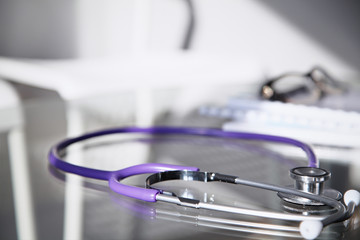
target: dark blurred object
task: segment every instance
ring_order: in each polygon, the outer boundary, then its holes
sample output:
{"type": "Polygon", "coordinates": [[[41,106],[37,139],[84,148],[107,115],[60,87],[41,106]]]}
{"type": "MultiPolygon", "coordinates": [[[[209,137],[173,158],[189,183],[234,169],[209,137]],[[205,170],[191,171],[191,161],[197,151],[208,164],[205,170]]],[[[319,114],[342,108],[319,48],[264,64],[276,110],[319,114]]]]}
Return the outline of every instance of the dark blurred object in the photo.
{"type": "Polygon", "coordinates": [[[313,68],[308,72],[304,74],[300,73],[287,73],[271,79],[262,84],[260,91],[260,95],[261,99],[273,101],[279,101],[289,103],[312,105],[320,107],[350,111],[360,111],[360,93],[359,86],[351,86],[348,84],[336,80],[326,71],[322,68],[317,66],[313,68]]]}
{"type": "Polygon", "coordinates": [[[274,101],[290,102],[295,103],[310,104],[315,103],[327,95],[342,94],[345,92],[345,88],[339,84],[336,80],[321,67],[315,67],[307,73],[287,73],[266,81],[261,87],[260,96],[264,99],[274,101]]]}

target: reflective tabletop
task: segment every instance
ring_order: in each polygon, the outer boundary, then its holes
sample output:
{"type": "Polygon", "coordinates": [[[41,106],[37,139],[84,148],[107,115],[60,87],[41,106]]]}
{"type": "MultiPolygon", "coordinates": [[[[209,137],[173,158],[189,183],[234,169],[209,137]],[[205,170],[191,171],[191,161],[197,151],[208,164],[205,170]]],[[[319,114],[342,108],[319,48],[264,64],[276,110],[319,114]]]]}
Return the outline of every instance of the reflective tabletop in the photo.
{"type": "MultiPolygon", "coordinates": [[[[197,209],[158,202],[152,203],[134,199],[114,193],[104,181],[89,179],[62,172],[50,166],[48,162],[48,152],[54,144],[67,137],[73,137],[91,131],[113,127],[142,125],[202,127],[220,128],[224,120],[199,115],[196,106],[180,113],[174,111],[184,99],[174,101],[175,92],[157,92],[153,106],[139,107],[136,102],[140,99],[130,93],[114,94],[67,102],[55,97],[24,101],[21,105],[0,110],[0,117],[6,119],[9,124],[2,128],[0,135],[1,176],[0,239],[220,239],[301,239],[301,235],[294,230],[298,223],[243,216],[236,214],[197,209]],[[287,231],[268,229],[260,226],[287,226],[287,231]]],[[[286,186],[293,186],[293,181],[289,176],[289,168],[308,165],[304,154],[288,154],[283,145],[241,140],[234,140],[200,137],[192,137],[180,135],[154,136],[139,134],[119,134],[86,141],[70,147],[67,152],[65,160],[78,165],[105,170],[115,170],[142,163],[165,163],[199,167],[202,171],[209,171],[238,176],[245,179],[286,186]]],[[[253,209],[286,212],[277,193],[229,184],[174,181],[156,183],[156,187],[173,192],[182,197],[196,199],[206,202],[253,209]]],[[[358,149],[336,149],[335,145],[330,153],[319,155],[320,166],[332,172],[331,179],[326,182],[326,187],[334,188],[343,193],[349,189],[360,190],[359,171],[359,162],[346,160],[358,156],[358,149]]],[[[325,228],[319,239],[360,239],[360,209],[356,209],[355,216],[349,221],[332,225],[325,228]]],[[[127,184],[144,187],[147,174],[123,180],[127,184]]],[[[323,148],[317,152],[323,153],[323,148]]]]}

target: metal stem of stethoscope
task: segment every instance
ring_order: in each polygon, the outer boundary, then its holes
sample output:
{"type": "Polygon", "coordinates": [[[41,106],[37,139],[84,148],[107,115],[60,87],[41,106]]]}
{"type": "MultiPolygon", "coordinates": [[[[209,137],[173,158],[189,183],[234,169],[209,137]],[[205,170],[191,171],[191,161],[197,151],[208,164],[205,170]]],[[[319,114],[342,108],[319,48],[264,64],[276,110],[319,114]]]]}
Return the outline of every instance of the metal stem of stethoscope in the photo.
{"type": "Polygon", "coordinates": [[[315,216],[304,216],[297,214],[290,214],[267,211],[248,209],[221,205],[210,203],[202,202],[194,200],[195,201],[191,201],[191,199],[182,198],[165,194],[159,194],[156,196],[156,200],[159,201],[171,203],[186,207],[190,207],[194,208],[212,210],[221,211],[225,212],[245,215],[259,217],[275,219],[282,220],[296,221],[315,220],[323,220],[323,217],[315,216]]]}
{"type": "MultiPolygon", "coordinates": [[[[340,202],[336,199],[321,195],[300,191],[297,189],[246,180],[237,177],[217,173],[193,171],[169,171],[167,172],[161,172],[153,174],[146,179],[146,186],[150,188],[153,184],[169,180],[201,181],[206,182],[216,181],[221,182],[245,185],[248,186],[272,191],[311,200],[320,203],[325,204],[335,209],[335,212],[326,216],[308,216],[296,214],[282,213],[276,212],[242,208],[220,205],[212,203],[201,202],[198,200],[179,197],[170,192],[162,191],[162,194],[157,194],[156,200],[171,203],[177,204],[182,206],[203,209],[220,211],[245,215],[282,220],[297,221],[302,221],[300,225],[299,230],[304,237],[308,239],[316,238],[321,232],[322,228],[332,223],[344,220],[347,217],[351,216],[358,201],[352,197],[350,197],[351,200],[344,200],[348,206],[347,208],[340,202]]],[[[359,193],[356,191],[352,193],[350,189],[350,195],[355,194],[355,198],[359,198],[359,193]]],[[[316,187],[321,187],[316,184],[315,183],[316,187]]],[[[347,195],[346,193],[345,197],[349,198],[347,195]]],[[[311,169],[307,169],[309,172],[311,169]]],[[[317,171],[315,168],[313,171],[317,171]]],[[[317,178],[312,180],[318,180],[317,178]]]]}

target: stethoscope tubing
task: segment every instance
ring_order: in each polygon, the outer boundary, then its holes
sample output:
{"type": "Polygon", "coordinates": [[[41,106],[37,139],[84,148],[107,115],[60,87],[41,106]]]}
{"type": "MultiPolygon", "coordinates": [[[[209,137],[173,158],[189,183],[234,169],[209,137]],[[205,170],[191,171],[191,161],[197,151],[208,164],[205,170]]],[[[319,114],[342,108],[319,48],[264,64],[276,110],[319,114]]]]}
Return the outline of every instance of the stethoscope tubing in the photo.
{"type": "MultiPolygon", "coordinates": [[[[173,134],[190,135],[214,137],[220,138],[239,139],[253,140],[274,142],[292,145],[301,148],[307,156],[309,167],[318,167],[318,161],[313,151],[309,145],[297,140],[285,137],[270,135],[253,133],[224,131],[219,129],[188,127],[151,127],[147,128],[133,127],[125,127],[123,128],[114,128],[88,133],[77,137],[65,139],[52,148],[52,152],[56,158],[60,159],[58,153],[65,149],[67,147],[77,142],[101,136],[122,133],[137,133],[152,134],[169,135],[173,134]]],[[[108,179],[108,175],[112,172],[108,171],[92,169],[88,177],[92,178],[103,179],[103,180],[108,179]]],[[[91,169],[74,165],[72,166],[80,170],[83,168],[87,171],[91,170],[91,169]]]]}
{"type": "MultiPolygon", "coordinates": [[[[88,133],[77,137],[65,139],[53,147],[50,152],[49,160],[52,165],[64,171],[90,178],[111,181],[116,185],[117,182],[113,175],[120,171],[110,171],[94,169],[76,165],[61,160],[60,153],[72,144],[96,137],[107,135],[123,133],[137,133],[166,135],[175,134],[217,137],[238,139],[259,140],[282,143],[293,145],[301,148],[306,154],[308,158],[308,165],[315,168],[318,164],[316,157],[310,146],[302,142],[289,138],[284,137],[261,134],[242,132],[236,132],[224,131],[217,129],[203,128],[166,127],[151,127],[147,128],[133,127],[125,127],[123,128],[114,128],[88,133]]],[[[305,193],[292,189],[273,185],[269,185],[238,179],[240,184],[266,189],[278,189],[272,191],[284,192],[310,198],[328,205],[337,209],[336,213],[328,216],[335,219],[336,219],[344,213],[344,206],[336,201],[320,196],[305,193]]],[[[284,215],[289,215],[289,218],[292,218],[290,214],[279,214],[280,218],[284,218],[284,215]]],[[[322,220],[324,225],[328,224],[329,221],[326,218],[322,220]]],[[[300,218],[296,215],[298,220],[300,218]]],[[[265,213],[261,211],[263,215],[265,213]]]]}
{"type": "MultiPolygon", "coordinates": [[[[125,127],[123,128],[114,128],[88,133],[81,136],[63,140],[52,148],[49,154],[49,160],[52,165],[64,171],[85,177],[103,180],[107,180],[111,189],[120,194],[136,198],[147,201],[156,201],[155,196],[157,192],[151,189],[141,190],[138,188],[122,184],[117,180],[131,175],[143,173],[153,173],[162,169],[162,171],[179,170],[179,166],[174,166],[169,168],[165,166],[156,166],[157,170],[154,170],[154,166],[141,166],[141,171],[139,171],[138,167],[129,167],[129,168],[116,171],[108,171],[89,168],[72,164],[61,160],[61,154],[66,148],[72,144],[89,139],[106,135],[125,133],[136,133],[168,135],[173,134],[180,134],[185,135],[215,137],[238,139],[259,140],[282,143],[293,145],[303,149],[307,156],[309,166],[313,167],[318,165],[316,157],[310,146],[299,141],[289,138],[269,135],[252,133],[223,131],[218,129],[204,128],[174,127],[151,127],[147,128],[131,127],[125,127]]],[[[196,171],[194,167],[187,167],[186,170],[192,170],[196,171]]]]}

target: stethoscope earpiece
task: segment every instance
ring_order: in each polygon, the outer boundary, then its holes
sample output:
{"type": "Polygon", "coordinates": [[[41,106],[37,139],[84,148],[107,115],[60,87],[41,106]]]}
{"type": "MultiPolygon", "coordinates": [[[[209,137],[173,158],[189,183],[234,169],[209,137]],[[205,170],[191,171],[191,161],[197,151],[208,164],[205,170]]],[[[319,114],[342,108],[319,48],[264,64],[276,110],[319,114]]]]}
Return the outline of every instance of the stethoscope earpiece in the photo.
{"type": "Polygon", "coordinates": [[[321,221],[313,220],[306,220],[301,222],[299,227],[301,235],[306,239],[313,239],[317,238],[320,234],[323,228],[323,225],[321,221]]]}
{"type": "Polygon", "coordinates": [[[357,191],[352,189],[347,191],[346,191],[344,195],[344,199],[343,197],[344,202],[348,207],[351,202],[352,202],[357,206],[359,205],[360,201],[360,193],[357,191]]]}

